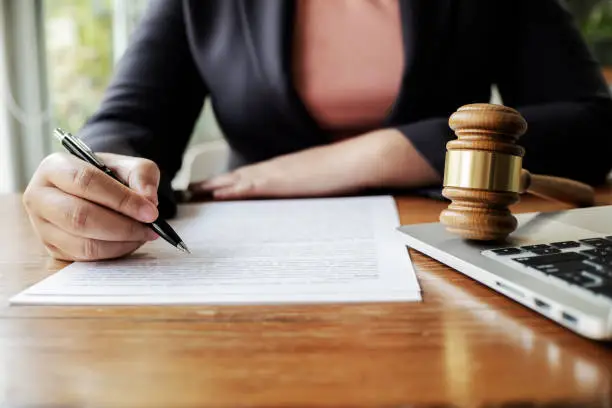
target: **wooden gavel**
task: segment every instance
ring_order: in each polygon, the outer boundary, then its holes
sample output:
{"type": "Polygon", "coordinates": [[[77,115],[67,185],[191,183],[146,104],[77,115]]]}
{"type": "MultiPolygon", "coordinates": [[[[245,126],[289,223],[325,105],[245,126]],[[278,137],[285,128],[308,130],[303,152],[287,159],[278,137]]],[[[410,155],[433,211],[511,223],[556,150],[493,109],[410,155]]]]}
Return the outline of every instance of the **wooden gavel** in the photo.
{"type": "Polygon", "coordinates": [[[447,142],[443,195],[451,200],[451,204],[440,214],[440,220],[449,231],[468,239],[484,241],[494,241],[503,240],[517,228],[517,221],[507,207],[519,201],[519,195],[526,192],[549,199],[566,202],[578,206],[589,206],[594,204],[594,191],[590,186],[570,179],[532,174],[522,168],[522,159],[525,153],[524,148],[516,144],[518,138],[527,131],[527,121],[515,110],[502,105],[482,104],[471,104],[462,107],[450,117],[449,124],[459,139],[447,142]]]}

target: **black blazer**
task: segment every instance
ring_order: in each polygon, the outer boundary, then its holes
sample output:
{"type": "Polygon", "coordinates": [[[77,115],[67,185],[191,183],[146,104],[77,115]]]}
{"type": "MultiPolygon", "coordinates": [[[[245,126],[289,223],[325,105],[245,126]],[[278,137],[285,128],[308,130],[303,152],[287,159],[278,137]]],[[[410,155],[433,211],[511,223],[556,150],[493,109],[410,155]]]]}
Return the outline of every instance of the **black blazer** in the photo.
{"type": "MultiPolygon", "coordinates": [[[[448,127],[448,117],[460,106],[468,103],[489,101],[491,84],[497,84],[505,105],[518,109],[528,121],[529,131],[519,142],[527,149],[523,166],[533,172],[569,177],[594,184],[603,182],[612,165],[612,102],[598,65],[586,47],[568,12],[555,0],[400,0],[406,66],[399,95],[383,127],[397,128],[406,136],[439,173],[443,174],[446,142],[455,136],[448,127]]],[[[169,181],[180,167],[182,155],[206,96],[211,96],[217,118],[234,152],[246,162],[254,162],[328,142],[332,139],[309,115],[292,86],[291,61],[294,0],[153,0],[132,38],[130,46],[120,62],[100,108],[79,132],[97,150],[148,157],[158,163],[164,175],[159,197],[165,215],[173,214],[169,181]]]]}

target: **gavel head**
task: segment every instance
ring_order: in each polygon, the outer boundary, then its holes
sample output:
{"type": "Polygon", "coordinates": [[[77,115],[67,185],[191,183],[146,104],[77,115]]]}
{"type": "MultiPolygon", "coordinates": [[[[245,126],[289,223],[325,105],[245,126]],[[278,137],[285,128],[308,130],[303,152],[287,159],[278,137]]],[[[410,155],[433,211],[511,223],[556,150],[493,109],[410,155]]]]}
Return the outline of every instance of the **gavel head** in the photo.
{"type": "Polygon", "coordinates": [[[500,105],[484,104],[471,104],[462,107],[450,117],[449,124],[459,139],[447,142],[443,195],[451,201],[450,206],[441,213],[440,220],[450,231],[468,239],[490,241],[503,240],[516,229],[517,222],[507,207],[518,201],[521,185],[520,181],[524,149],[516,144],[517,139],[527,131],[527,123],[517,110],[500,105]]]}

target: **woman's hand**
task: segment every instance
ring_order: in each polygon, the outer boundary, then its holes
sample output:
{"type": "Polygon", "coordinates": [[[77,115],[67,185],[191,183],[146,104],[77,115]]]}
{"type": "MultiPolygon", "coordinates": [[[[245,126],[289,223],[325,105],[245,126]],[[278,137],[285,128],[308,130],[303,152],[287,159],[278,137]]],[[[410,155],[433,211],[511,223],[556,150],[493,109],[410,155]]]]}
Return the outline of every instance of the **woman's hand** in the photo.
{"type": "Polygon", "coordinates": [[[160,175],[157,166],[149,160],[111,154],[99,154],[103,161],[130,185],[129,189],[93,166],[68,154],[57,153],[49,156],[42,162],[32,178],[23,196],[23,201],[33,226],[49,253],[57,259],[73,261],[78,260],[84,261],[114,258],[131,253],[147,241],[156,239],[157,235],[141,223],[154,221],[158,217],[157,202],[157,189],[160,175]]]}
{"type": "Polygon", "coordinates": [[[328,196],[351,194],[367,188],[406,187],[429,184],[438,180],[437,174],[398,130],[387,129],[370,133],[329,145],[309,149],[240,168],[232,172],[190,185],[191,192],[195,194],[212,194],[214,198],[221,199],[272,198],[328,196]]]}
{"type": "Polygon", "coordinates": [[[227,200],[232,199],[339,195],[356,191],[365,186],[359,174],[352,171],[355,166],[347,154],[339,156],[330,147],[318,147],[296,153],[283,156],[255,164],[242,167],[236,170],[190,186],[191,193],[197,194],[212,194],[214,198],[227,200]]]}

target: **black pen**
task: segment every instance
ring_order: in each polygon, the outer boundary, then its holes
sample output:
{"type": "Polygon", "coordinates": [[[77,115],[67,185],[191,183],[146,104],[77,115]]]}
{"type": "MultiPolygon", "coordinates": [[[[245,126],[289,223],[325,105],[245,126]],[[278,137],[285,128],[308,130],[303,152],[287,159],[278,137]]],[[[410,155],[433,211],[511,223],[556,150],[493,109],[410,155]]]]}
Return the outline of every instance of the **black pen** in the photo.
{"type": "MultiPolygon", "coordinates": [[[[82,140],[59,128],[54,131],[55,137],[60,141],[63,146],[68,152],[94,166],[127,187],[130,187],[123,181],[108,167],[104,163],[100,158],[96,156],[93,152],[82,140]]],[[[151,223],[146,223],[146,225],[153,229],[158,235],[183,252],[190,253],[189,249],[178,235],[167,222],[159,218],[151,223]]]]}

